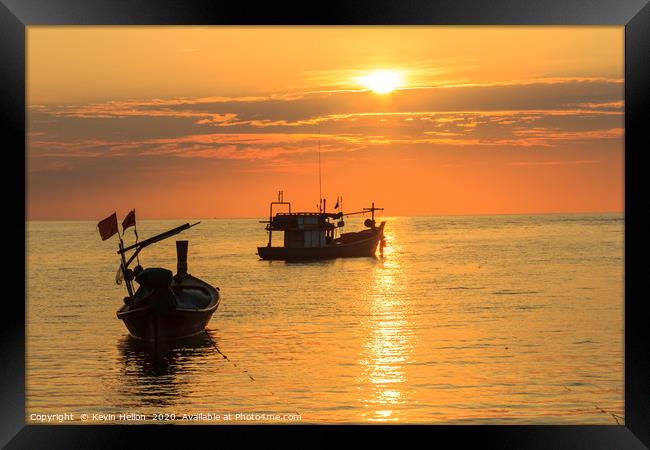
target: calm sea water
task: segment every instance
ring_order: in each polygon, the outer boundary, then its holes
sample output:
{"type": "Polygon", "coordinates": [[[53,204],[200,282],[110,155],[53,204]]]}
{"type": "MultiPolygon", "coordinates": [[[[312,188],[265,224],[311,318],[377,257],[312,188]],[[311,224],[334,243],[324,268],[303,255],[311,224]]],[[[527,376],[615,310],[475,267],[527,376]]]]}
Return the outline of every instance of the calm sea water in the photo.
{"type": "MultiPolygon", "coordinates": [[[[126,292],[113,281],[118,267],[115,238],[102,243],[93,222],[29,222],[27,226],[27,421],[33,423],[33,414],[71,414],[76,422],[88,413],[87,424],[122,414],[166,414],[165,420],[194,414],[205,423],[223,423],[225,414],[231,413],[230,422],[268,421],[261,414],[277,415],[299,423],[508,423],[615,424],[624,415],[623,328],[624,296],[624,220],[621,214],[453,217],[388,217],[386,231],[388,242],[384,258],[362,258],[300,263],[264,262],[256,256],[256,246],[265,244],[266,233],[256,219],[208,220],[179,236],[190,240],[189,272],[221,288],[222,302],[205,336],[161,350],[158,355],[132,338],[115,315],[126,292]]],[[[146,267],[161,266],[175,269],[174,238],[142,251],[141,263],[146,267]]],[[[178,225],[184,221],[140,221],[139,236],[146,237],[178,225]]],[[[346,228],[360,228],[360,221],[351,221],[346,228]]]]}

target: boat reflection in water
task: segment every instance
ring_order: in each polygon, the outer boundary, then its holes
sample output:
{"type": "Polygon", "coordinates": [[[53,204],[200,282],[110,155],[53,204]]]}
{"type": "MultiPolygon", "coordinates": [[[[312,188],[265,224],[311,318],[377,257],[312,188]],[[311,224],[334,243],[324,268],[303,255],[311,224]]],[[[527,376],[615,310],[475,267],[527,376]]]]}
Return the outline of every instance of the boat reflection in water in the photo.
{"type": "Polygon", "coordinates": [[[153,376],[160,375],[169,375],[183,371],[182,365],[177,360],[195,356],[203,356],[215,351],[212,338],[206,329],[205,333],[185,338],[160,342],[156,345],[131,336],[127,336],[120,340],[118,345],[123,362],[131,366],[136,365],[141,375],[153,376]]]}
{"type": "Polygon", "coordinates": [[[118,342],[118,348],[124,382],[120,384],[120,394],[129,396],[141,405],[158,406],[169,406],[176,400],[184,398],[188,395],[191,388],[188,379],[198,364],[207,359],[214,358],[216,352],[213,339],[208,330],[196,336],[176,340],[160,342],[156,345],[130,336],[126,336],[118,342]]]}

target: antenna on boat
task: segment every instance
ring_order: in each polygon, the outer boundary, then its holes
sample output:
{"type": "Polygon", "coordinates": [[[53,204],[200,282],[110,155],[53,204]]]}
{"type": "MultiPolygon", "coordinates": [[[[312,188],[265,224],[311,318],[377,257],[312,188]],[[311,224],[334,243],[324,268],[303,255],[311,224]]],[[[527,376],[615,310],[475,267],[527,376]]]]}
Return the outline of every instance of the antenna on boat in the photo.
{"type": "Polygon", "coordinates": [[[320,138],[320,121],[318,124],[318,156],[319,178],[319,212],[322,212],[322,182],[321,163],[321,159],[320,138]]]}

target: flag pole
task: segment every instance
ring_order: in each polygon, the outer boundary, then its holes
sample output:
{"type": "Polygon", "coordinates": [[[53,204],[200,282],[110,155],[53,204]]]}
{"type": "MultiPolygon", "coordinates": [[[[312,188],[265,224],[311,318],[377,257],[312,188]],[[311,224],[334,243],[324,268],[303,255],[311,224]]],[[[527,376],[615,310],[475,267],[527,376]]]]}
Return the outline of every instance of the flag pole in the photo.
{"type": "MultiPolygon", "coordinates": [[[[133,291],[131,283],[128,279],[126,275],[126,260],[123,252],[124,251],[120,252],[121,258],[121,263],[122,271],[126,286],[130,297],[134,296],[133,295],[133,291]]],[[[117,228],[117,232],[119,240],[119,246],[120,250],[124,249],[124,245],[123,241],[122,236],[119,231],[119,225],[117,228]]]]}
{"type": "MultiPolygon", "coordinates": [[[[134,215],[134,226],[135,242],[137,245],[138,241],[137,225],[137,221],[135,215],[135,209],[133,209],[134,215]]],[[[137,263],[139,265],[140,265],[139,258],[139,254],[136,255],[137,263]]]]}

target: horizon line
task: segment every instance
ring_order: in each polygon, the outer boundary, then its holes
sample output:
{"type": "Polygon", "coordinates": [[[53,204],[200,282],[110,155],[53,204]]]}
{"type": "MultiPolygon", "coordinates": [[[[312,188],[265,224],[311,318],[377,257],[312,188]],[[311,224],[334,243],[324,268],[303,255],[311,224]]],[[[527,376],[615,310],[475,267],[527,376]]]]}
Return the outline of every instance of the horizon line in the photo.
{"type": "MultiPolygon", "coordinates": [[[[548,212],[503,213],[466,213],[444,214],[404,214],[386,215],[383,217],[469,217],[492,216],[530,216],[553,215],[582,215],[605,214],[625,214],[625,210],[615,211],[610,210],[606,211],[570,211],[548,212]]],[[[179,220],[222,220],[245,219],[255,219],[266,218],[266,215],[258,216],[222,216],[202,217],[194,216],[172,217],[139,218],[139,220],[150,221],[179,220]]],[[[77,222],[101,220],[101,218],[76,218],[32,219],[26,217],[24,222],[77,222]]]]}

